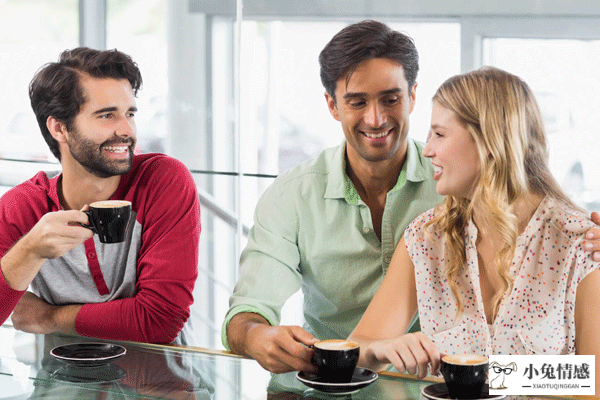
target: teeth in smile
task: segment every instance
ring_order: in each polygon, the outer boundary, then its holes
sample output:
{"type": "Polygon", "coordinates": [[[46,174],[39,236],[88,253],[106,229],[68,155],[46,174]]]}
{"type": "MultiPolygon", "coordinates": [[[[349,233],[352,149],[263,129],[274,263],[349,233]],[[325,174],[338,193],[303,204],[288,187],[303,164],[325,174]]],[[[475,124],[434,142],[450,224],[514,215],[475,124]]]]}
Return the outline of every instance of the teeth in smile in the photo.
{"type": "Polygon", "coordinates": [[[386,132],[376,133],[372,133],[364,132],[365,135],[369,138],[380,138],[385,136],[390,132],[388,131],[384,131],[386,132]]]}
{"type": "Polygon", "coordinates": [[[118,153],[123,153],[127,151],[128,147],[126,146],[112,146],[108,147],[105,147],[105,150],[118,153]]]}
{"type": "Polygon", "coordinates": [[[443,168],[438,166],[433,165],[435,166],[433,166],[434,168],[435,173],[437,173],[443,171],[443,168]]]}

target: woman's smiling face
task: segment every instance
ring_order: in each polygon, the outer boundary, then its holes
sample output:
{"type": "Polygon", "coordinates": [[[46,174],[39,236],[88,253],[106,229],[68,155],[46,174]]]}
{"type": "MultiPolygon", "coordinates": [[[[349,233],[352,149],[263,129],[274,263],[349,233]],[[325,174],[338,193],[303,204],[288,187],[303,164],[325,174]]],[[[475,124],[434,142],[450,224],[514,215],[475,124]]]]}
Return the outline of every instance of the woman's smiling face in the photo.
{"type": "Polygon", "coordinates": [[[423,156],[430,158],[435,169],[434,178],[437,182],[436,191],[441,195],[447,195],[464,198],[470,198],[473,186],[480,174],[480,160],[476,143],[474,139],[454,112],[442,106],[438,102],[433,101],[431,128],[427,143],[423,150],[423,156]]]}

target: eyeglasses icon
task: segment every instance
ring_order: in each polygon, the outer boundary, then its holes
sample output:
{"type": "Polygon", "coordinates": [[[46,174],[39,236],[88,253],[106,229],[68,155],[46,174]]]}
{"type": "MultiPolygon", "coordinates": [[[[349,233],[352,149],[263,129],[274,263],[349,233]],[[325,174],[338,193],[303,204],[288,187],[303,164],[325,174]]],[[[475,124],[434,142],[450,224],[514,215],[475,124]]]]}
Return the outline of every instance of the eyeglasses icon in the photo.
{"type": "Polygon", "coordinates": [[[501,368],[501,367],[496,365],[492,367],[493,371],[497,374],[505,373],[503,374],[508,375],[512,372],[513,372],[513,368],[509,367],[501,368]]]}

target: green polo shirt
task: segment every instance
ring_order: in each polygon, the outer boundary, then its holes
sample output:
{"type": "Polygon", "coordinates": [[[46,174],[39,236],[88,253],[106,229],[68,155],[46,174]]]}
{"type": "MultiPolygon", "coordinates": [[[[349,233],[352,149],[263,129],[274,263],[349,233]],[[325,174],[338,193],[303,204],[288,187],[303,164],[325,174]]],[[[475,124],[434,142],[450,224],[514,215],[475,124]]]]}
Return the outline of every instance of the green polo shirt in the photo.
{"type": "MultiPolygon", "coordinates": [[[[397,245],[409,223],[422,213],[440,203],[443,198],[436,193],[433,168],[429,160],[422,156],[423,144],[409,138],[407,158],[396,184],[388,193],[382,220],[381,242],[374,231],[370,210],[360,197],[352,182],[345,173],[345,144],[324,151],[315,159],[297,166],[280,175],[265,192],[257,204],[247,245],[240,258],[241,274],[230,300],[230,308],[225,317],[222,329],[222,342],[227,349],[226,326],[236,313],[249,312],[260,314],[273,325],[279,324],[281,309],[286,300],[301,287],[304,295],[303,309],[305,320],[304,329],[320,339],[347,338],[357,324],[381,282],[397,245]]],[[[402,282],[397,287],[402,291],[402,282]]]]}

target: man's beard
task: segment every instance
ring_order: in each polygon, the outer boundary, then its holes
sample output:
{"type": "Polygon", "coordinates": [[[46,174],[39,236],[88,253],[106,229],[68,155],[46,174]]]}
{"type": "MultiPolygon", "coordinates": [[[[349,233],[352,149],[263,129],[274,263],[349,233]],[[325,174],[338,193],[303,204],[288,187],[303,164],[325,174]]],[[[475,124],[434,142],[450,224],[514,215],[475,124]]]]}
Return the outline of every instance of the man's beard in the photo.
{"type": "Polygon", "coordinates": [[[132,169],[133,154],[133,150],[136,140],[132,138],[124,139],[116,137],[106,141],[99,146],[91,140],[83,137],[76,129],[72,129],[70,139],[67,143],[71,154],[76,161],[89,172],[100,178],[106,178],[117,175],[122,175],[127,173],[132,169]],[[102,154],[102,149],[108,146],[122,144],[129,144],[129,157],[121,160],[113,160],[109,159],[102,154]]]}

